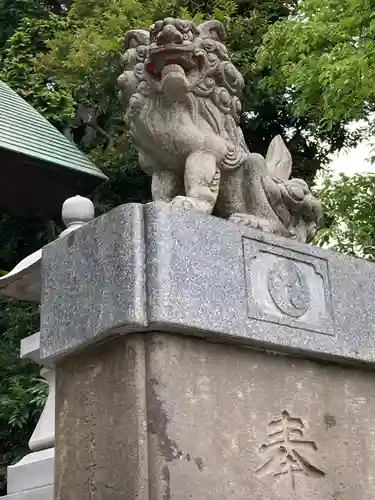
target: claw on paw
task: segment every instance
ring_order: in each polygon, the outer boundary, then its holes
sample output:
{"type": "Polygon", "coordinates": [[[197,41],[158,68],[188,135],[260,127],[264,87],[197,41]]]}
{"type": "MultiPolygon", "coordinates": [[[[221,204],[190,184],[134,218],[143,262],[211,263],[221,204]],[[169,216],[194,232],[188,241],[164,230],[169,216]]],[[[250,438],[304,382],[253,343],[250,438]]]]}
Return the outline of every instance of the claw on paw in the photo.
{"type": "Polygon", "coordinates": [[[182,196],[179,195],[174,198],[171,203],[172,205],[188,210],[194,210],[195,208],[194,202],[190,199],[188,197],[182,196]]]}
{"type": "Polygon", "coordinates": [[[291,232],[281,224],[274,221],[268,221],[270,220],[260,218],[250,214],[234,213],[229,218],[230,221],[236,224],[242,225],[253,228],[258,229],[283,236],[292,237],[291,232]]]}

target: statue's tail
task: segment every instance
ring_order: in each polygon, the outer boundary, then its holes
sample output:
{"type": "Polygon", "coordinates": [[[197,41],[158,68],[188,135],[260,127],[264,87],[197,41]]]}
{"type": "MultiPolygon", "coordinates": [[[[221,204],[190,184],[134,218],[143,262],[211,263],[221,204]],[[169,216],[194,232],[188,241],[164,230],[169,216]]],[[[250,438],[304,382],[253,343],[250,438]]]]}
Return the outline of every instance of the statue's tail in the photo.
{"type": "Polygon", "coordinates": [[[292,167],[292,157],[285,143],[280,135],[277,135],[271,142],[268,149],[266,157],[267,170],[267,174],[270,178],[274,179],[278,179],[282,181],[287,181],[291,175],[292,167]]]}
{"type": "Polygon", "coordinates": [[[311,193],[307,184],[303,179],[290,179],[292,168],[292,157],[280,134],[272,140],[266,156],[267,174],[262,180],[265,191],[271,206],[283,224],[291,233],[295,233],[298,239],[304,241],[310,241],[314,236],[318,228],[322,225],[323,219],[323,211],[320,203],[311,193]]]}
{"type": "Polygon", "coordinates": [[[292,157],[281,136],[276,136],[269,146],[266,158],[256,153],[248,153],[242,168],[232,173],[237,175],[227,184],[233,188],[235,178],[242,185],[240,206],[237,210],[233,210],[230,220],[254,227],[259,227],[266,230],[303,241],[308,241],[312,239],[321,223],[322,217],[322,208],[319,202],[311,193],[305,181],[301,179],[290,179],[292,167],[292,157]],[[243,179],[239,176],[243,172],[243,179]]]}

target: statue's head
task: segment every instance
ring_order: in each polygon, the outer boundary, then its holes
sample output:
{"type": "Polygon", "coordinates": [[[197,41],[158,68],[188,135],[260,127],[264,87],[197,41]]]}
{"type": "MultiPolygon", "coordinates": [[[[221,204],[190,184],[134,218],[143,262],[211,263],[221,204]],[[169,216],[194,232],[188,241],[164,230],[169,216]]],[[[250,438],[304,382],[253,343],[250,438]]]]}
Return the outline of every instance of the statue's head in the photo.
{"type": "Polygon", "coordinates": [[[225,38],[225,31],[222,23],[216,20],[207,21],[197,27],[192,21],[170,18],[155,22],[148,31],[142,30],[132,30],[126,34],[124,47],[126,51],[124,59],[128,69],[134,68],[139,80],[147,81],[149,85],[157,91],[171,96],[185,92],[194,91],[197,87],[201,87],[201,93],[205,89],[208,95],[214,87],[220,86],[226,89],[232,96],[239,94],[243,86],[243,78],[230,61],[227,50],[224,44],[225,38]]]}
{"type": "Polygon", "coordinates": [[[202,76],[208,73],[212,58],[224,60],[228,58],[225,47],[222,43],[224,35],[224,30],[222,24],[216,21],[210,21],[211,30],[204,29],[204,25],[197,28],[193,22],[176,19],[168,18],[163,21],[159,21],[152,26],[150,32],[151,37],[150,41],[148,61],[146,63],[146,71],[155,79],[161,82],[162,88],[169,79],[170,74],[180,75],[181,81],[184,81],[187,87],[193,86],[200,80],[202,76]]]}

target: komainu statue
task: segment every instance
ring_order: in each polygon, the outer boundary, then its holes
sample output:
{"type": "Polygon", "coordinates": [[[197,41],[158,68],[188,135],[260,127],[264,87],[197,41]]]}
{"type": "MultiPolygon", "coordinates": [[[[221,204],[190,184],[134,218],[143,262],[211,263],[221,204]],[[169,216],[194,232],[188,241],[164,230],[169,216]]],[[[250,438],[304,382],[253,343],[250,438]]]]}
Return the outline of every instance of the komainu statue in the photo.
{"type": "Polygon", "coordinates": [[[266,158],[249,151],[238,123],[241,106],[239,97],[244,84],[243,77],[231,62],[224,41],[224,27],[219,21],[210,20],[197,27],[190,21],[168,18],[157,22],[149,30],[131,30],[125,35],[124,72],[119,78],[120,96],[142,169],[152,176],[152,192],[154,201],[166,201],[178,206],[221,217],[246,225],[307,242],[314,236],[322,218],[322,208],[317,199],[313,197],[304,181],[299,179],[290,179],[292,161],[290,153],[279,135],[271,142],[266,158]]]}

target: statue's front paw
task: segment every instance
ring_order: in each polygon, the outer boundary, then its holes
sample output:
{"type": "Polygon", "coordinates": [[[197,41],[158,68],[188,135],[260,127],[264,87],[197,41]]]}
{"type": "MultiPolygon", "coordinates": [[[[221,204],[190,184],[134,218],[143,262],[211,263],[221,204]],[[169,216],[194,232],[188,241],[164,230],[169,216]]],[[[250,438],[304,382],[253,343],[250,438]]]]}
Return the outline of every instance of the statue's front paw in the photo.
{"type": "Polygon", "coordinates": [[[239,213],[233,213],[229,218],[230,221],[236,224],[238,224],[243,225],[247,227],[251,227],[257,229],[265,229],[264,226],[266,221],[255,216],[249,214],[239,213]]]}
{"type": "Polygon", "coordinates": [[[171,201],[172,205],[188,210],[193,210],[200,213],[211,214],[213,209],[213,203],[207,200],[197,198],[193,198],[184,196],[177,196],[171,201]]]}
{"type": "Polygon", "coordinates": [[[192,210],[196,209],[195,205],[192,199],[188,198],[189,197],[179,195],[174,198],[171,203],[174,206],[188,210],[192,210]]]}

